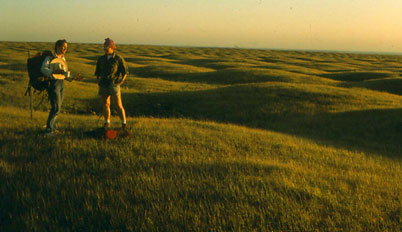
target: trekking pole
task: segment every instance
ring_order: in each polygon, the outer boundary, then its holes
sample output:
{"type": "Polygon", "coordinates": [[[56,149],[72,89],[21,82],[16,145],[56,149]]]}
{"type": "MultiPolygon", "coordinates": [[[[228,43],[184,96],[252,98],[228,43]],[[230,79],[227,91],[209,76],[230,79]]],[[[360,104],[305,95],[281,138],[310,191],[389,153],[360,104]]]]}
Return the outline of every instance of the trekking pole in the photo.
{"type": "Polygon", "coordinates": [[[32,88],[29,89],[30,101],[30,117],[32,121],[33,119],[33,113],[32,98],[32,88]]]}
{"type": "MultiPolygon", "coordinates": [[[[30,100],[30,117],[32,121],[33,119],[33,113],[32,98],[32,89],[30,85],[30,82],[28,85],[30,100]]],[[[30,51],[28,48],[28,60],[30,57],[30,51]]]]}

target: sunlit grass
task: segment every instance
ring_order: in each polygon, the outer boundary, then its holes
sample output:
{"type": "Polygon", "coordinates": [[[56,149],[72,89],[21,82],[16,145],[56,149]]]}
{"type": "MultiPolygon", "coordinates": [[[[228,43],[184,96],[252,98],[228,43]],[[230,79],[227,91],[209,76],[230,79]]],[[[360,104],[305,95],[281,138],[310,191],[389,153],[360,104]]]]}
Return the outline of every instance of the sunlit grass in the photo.
{"type": "MultiPolygon", "coordinates": [[[[122,88],[122,96],[132,137],[113,140],[96,139],[86,133],[102,125],[103,121],[97,115],[100,111],[94,68],[97,57],[102,54],[102,46],[98,44],[69,44],[69,50],[66,56],[72,73],[80,73],[86,78],[82,81],[65,83],[65,97],[58,123],[62,134],[53,138],[45,137],[43,127],[47,118],[49,106],[46,100],[37,108],[42,96],[34,95],[34,118],[30,121],[29,98],[23,95],[28,81],[25,69],[27,49],[52,50],[54,43],[26,43],[0,42],[0,184],[0,231],[273,231],[402,231],[402,167],[400,157],[402,149],[402,100],[400,86],[401,57],[383,55],[214,48],[198,48],[122,45],[118,46],[118,52],[126,58],[131,73],[122,88]]],[[[114,112],[112,119],[112,129],[119,129],[120,121],[114,112]]]]}

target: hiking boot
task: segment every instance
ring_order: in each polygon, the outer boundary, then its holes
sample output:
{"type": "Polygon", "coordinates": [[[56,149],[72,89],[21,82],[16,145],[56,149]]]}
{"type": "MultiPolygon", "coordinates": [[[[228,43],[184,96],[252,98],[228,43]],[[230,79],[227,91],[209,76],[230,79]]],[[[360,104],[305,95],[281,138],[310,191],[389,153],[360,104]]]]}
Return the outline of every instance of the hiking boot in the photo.
{"type": "Polygon", "coordinates": [[[45,134],[46,137],[52,137],[56,135],[52,130],[46,129],[45,134]]]}
{"type": "Polygon", "coordinates": [[[45,134],[46,137],[52,137],[56,135],[54,133],[50,131],[46,131],[45,134]]]}
{"type": "Polygon", "coordinates": [[[46,128],[45,133],[45,135],[50,136],[52,134],[52,130],[50,128],[46,128]]]}
{"type": "Polygon", "coordinates": [[[45,132],[45,135],[49,137],[52,137],[56,135],[61,134],[61,133],[60,131],[55,129],[51,130],[47,129],[45,132]]]}
{"type": "Polygon", "coordinates": [[[122,131],[120,132],[120,136],[123,137],[128,138],[130,137],[130,133],[129,129],[126,124],[122,124],[122,131]]]}

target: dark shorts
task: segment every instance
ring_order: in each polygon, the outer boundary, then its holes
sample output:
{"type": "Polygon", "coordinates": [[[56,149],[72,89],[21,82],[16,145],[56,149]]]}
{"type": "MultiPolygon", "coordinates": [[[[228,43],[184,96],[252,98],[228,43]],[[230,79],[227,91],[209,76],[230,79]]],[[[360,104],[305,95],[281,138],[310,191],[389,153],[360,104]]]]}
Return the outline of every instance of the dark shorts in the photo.
{"type": "Polygon", "coordinates": [[[111,85],[104,86],[99,85],[99,89],[98,94],[102,96],[120,95],[121,94],[120,89],[120,85],[116,84],[109,84],[111,85]]]}

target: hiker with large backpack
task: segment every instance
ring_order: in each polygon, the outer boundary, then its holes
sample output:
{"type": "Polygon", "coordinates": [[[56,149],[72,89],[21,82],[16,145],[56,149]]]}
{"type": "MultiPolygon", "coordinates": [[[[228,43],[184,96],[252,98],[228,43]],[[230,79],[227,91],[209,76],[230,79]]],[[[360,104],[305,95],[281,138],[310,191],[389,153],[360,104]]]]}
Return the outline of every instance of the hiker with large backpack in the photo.
{"type": "Polygon", "coordinates": [[[68,77],[69,73],[67,69],[68,69],[66,62],[65,55],[68,46],[66,40],[58,40],[55,44],[54,53],[50,54],[46,56],[42,64],[41,69],[42,74],[50,80],[49,85],[46,89],[48,93],[48,97],[51,107],[47,121],[46,128],[46,135],[51,136],[58,132],[56,129],[56,118],[60,112],[63,99],[64,95],[64,77],[68,77]],[[61,62],[51,62],[57,59],[61,62]]]}

